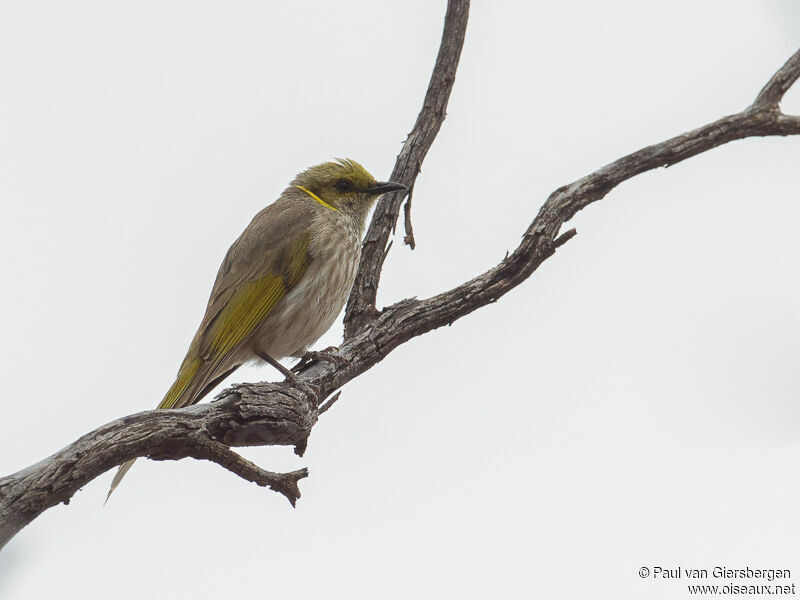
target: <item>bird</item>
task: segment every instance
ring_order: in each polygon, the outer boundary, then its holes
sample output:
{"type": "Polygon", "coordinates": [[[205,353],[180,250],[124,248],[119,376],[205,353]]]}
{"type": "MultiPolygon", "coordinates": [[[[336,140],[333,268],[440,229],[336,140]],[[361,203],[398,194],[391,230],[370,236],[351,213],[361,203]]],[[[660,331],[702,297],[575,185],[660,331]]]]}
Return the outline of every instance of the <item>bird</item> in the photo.
{"type": "MultiPolygon", "coordinates": [[[[407,191],[407,186],[391,181],[379,182],[359,163],[351,159],[338,159],[313,166],[298,174],[277,200],[260,211],[227,251],[214,282],[204,315],[173,383],[157,409],[175,409],[195,404],[240,366],[251,362],[271,364],[287,376],[291,374],[277,361],[286,357],[303,357],[309,347],[331,327],[349,296],[358,268],[367,215],[378,197],[389,192],[407,191]]],[[[120,465],[107,496],[106,502],[133,464],[135,458],[120,465]]]]}

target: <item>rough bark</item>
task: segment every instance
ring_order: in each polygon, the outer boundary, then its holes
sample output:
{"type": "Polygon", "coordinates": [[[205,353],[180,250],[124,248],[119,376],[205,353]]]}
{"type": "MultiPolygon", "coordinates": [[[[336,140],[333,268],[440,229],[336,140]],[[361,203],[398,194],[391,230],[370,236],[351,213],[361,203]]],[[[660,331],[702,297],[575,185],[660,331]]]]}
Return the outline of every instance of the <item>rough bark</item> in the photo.
{"type": "MultiPolygon", "coordinates": [[[[0,480],[0,547],[47,508],[68,500],[82,486],[113,467],[134,457],[145,456],[158,460],[175,460],[187,457],[210,460],[248,480],[282,493],[293,504],[300,495],[296,482],[307,475],[306,469],[284,474],[268,472],[239,456],[229,447],[259,445],[288,445],[302,456],[309,435],[319,416],[331,407],[338,393],[323,403],[337,389],[384,359],[393,349],[412,338],[452,322],[497,299],[529,277],[540,264],[577,233],[572,229],[560,234],[562,226],[580,210],[603,197],[622,182],[648,170],[668,166],[739,138],[800,134],[800,117],[783,115],[778,108],[782,97],[800,76],[800,50],[767,83],[750,107],[697,129],[634,152],[574,182],[556,190],[550,195],[524,234],[518,247],[495,267],[450,290],[426,299],[406,299],[378,311],[375,306],[377,286],[387,250],[387,242],[399,215],[403,197],[398,193],[385,198],[378,206],[366,238],[359,273],[346,312],[344,341],[335,353],[304,366],[293,383],[236,385],[224,391],[216,402],[178,410],[141,412],[106,424],[35,465],[0,480]]],[[[442,123],[465,33],[469,4],[468,0],[450,0],[439,54],[421,113],[397,160],[392,179],[412,186],[422,161],[442,123]]]]}
{"type": "MultiPolygon", "coordinates": [[[[446,109],[452,89],[466,33],[469,9],[469,0],[449,0],[443,33],[437,58],[420,113],[397,158],[390,180],[402,183],[412,190],[423,161],[441,127],[446,115],[446,109]]],[[[346,337],[350,336],[375,318],[377,290],[384,261],[388,252],[387,242],[394,231],[404,196],[403,192],[385,195],[378,203],[362,246],[362,257],[354,285],[346,308],[344,320],[346,337]]],[[[413,236],[410,223],[410,196],[409,192],[406,221],[407,243],[413,247],[413,236]]]]}

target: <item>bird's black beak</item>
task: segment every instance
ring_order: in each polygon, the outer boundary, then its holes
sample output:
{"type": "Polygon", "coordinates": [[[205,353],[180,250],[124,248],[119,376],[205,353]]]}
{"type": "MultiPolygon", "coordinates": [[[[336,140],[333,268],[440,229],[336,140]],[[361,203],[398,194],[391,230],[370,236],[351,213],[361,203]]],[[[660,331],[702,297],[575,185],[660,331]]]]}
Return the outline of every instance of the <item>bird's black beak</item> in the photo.
{"type": "Polygon", "coordinates": [[[408,190],[408,187],[402,184],[394,182],[377,182],[376,185],[369,188],[364,191],[368,194],[373,194],[377,195],[395,191],[404,191],[408,190]]]}

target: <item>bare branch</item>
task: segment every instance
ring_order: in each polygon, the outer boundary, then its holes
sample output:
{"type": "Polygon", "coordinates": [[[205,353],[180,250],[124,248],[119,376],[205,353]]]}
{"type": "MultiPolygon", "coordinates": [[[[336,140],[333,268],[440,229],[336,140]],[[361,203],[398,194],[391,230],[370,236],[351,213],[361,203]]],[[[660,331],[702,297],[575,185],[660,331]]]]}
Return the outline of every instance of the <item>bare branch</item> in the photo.
{"type": "MultiPolygon", "coordinates": [[[[549,197],[525,233],[518,248],[496,266],[471,280],[450,290],[425,300],[404,300],[382,310],[377,319],[361,334],[348,337],[341,349],[345,356],[354,355],[359,359],[338,370],[311,370],[310,375],[319,377],[324,391],[337,388],[368,368],[364,353],[373,352],[379,361],[394,348],[412,338],[454,321],[489,303],[494,302],[526,279],[563,244],[576,235],[575,230],[570,230],[557,237],[561,227],[580,210],[604,197],[619,184],[641,173],[661,167],[667,167],[732,141],[750,137],[799,135],[800,131],[800,117],[784,115],[769,106],[759,109],[749,109],[625,156],[585,177],[555,190],[549,197]]],[[[799,50],[770,81],[796,81],[800,72],[799,50]]]]}
{"type": "MultiPolygon", "coordinates": [[[[711,124],[626,156],[571,184],[561,187],[552,193],[524,235],[522,241],[515,251],[496,266],[471,280],[448,291],[425,300],[405,301],[386,308],[381,314],[392,314],[397,330],[390,341],[384,340],[382,347],[385,351],[411,338],[452,322],[487,304],[494,302],[527,278],[562,245],[577,234],[573,229],[557,237],[562,226],[578,212],[590,204],[605,197],[611,190],[624,181],[649,170],[672,165],[731,141],[755,136],[790,135],[800,134],[800,117],[790,117],[769,111],[759,112],[748,111],[721,119],[711,124]]],[[[384,328],[377,321],[372,335],[380,339],[384,328]]]]}
{"type": "MultiPolygon", "coordinates": [[[[469,0],[449,0],[440,48],[420,113],[397,158],[391,179],[412,188],[421,165],[445,118],[447,105],[453,85],[465,37],[469,10],[469,0]]],[[[365,326],[377,313],[375,305],[379,281],[386,254],[385,249],[398,217],[404,193],[386,194],[378,203],[362,247],[361,261],[352,292],[347,305],[344,319],[346,339],[365,326]]]]}
{"type": "MultiPolygon", "coordinates": [[[[197,459],[206,459],[214,462],[237,475],[262,487],[268,487],[284,495],[294,507],[300,495],[298,484],[299,480],[308,476],[308,470],[304,468],[299,470],[287,473],[276,473],[264,470],[233,451],[227,446],[211,438],[200,436],[194,448],[194,452],[191,456],[197,459]]],[[[153,458],[158,459],[163,457],[150,456],[153,458]]]]}
{"type": "Polygon", "coordinates": [[[82,486],[113,467],[133,458],[144,456],[157,460],[176,460],[188,457],[211,460],[248,480],[282,493],[293,505],[299,496],[296,482],[307,474],[305,470],[282,474],[262,470],[230,450],[229,446],[275,445],[304,445],[318,415],[316,397],[286,384],[254,384],[231,387],[222,394],[223,400],[179,410],[153,410],[132,415],[101,426],[48,458],[15,474],[0,479],[0,548],[24,526],[48,508],[69,500],[82,486]]]}
{"type": "Polygon", "coordinates": [[[778,106],[786,92],[790,89],[800,76],[800,48],[773,76],[758,95],[751,108],[756,109],[773,109],[777,110],[778,106]]]}

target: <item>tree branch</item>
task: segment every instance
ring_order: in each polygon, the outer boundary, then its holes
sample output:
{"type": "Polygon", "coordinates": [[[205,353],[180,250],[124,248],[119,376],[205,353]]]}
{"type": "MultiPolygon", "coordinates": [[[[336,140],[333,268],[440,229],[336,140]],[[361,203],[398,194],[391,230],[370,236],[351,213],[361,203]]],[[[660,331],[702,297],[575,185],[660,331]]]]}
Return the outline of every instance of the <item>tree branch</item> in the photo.
{"type": "Polygon", "coordinates": [[[797,80],[800,75],[800,50],[798,50],[771,78],[758,95],[751,108],[756,109],[777,109],[782,98],[797,80]]]}
{"type": "MultiPolygon", "coordinates": [[[[305,468],[287,473],[276,473],[264,470],[233,451],[227,446],[211,438],[199,435],[190,457],[198,459],[206,459],[212,461],[245,479],[263,487],[268,487],[284,495],[294,507],[301,494],[298,487],[298,480],[307,477],[308,472],[305,468]]],[[[155,459],[173,459],[173,456],[150,456],[155,459]]],[[[184,458],[180,456],[176,458],[184,458]]]]}
{"type": "MultiPolygon", "coordinates": [[[[800,117],[784,115],[769,108],[755,110],[751,109],[725,118],[695,130],[630,154],[568,185],[561,187],[551,194],[525,233],[522,241],[515,251],[496,266],[471,280],[448,291],[425,300],[404,301],[384,309],[383,314],[398,313],[393,318],[397,323],[398,331],[388,340],[383,342],[384,352],[409,339],[455,321],[479,308],[495,301],[526,279],[563,244],[576,235],[576,230],[569,230],[557,238],[560,228],[578,212],[590,204],[601,199],[622,182],[644,172],[661,167],[667,167],[734,140],[758,136],[783,136],[800,134],[800,117]]],[[[800,71],[800,62],[795,61],[795,69],[800,71]]],[[[382,330],[379,320],[374,329],[382,330]]]]}
{"type": "MultiPolygon", "coordinates": [[[[466,33],[469,9],[469,0],[449,0],[440,47],[421,111],[398,156],[390,179],[404,184],[412,190],[423,161],[437,134],[446,115],[446,109],[452,89],[466,33]]],[[[383,196],[376,206],[371,223],[362,246],[361,260],[353,288],[346,308],[344,320],[346,340],[377,316],[376,304],[377,291],[383,265],[387,254],[386,249],[390,235],[394,230],[405,193],[393,193],[383,196]]],[[[413,236],[407,228],[408,235],[413,236]]]]}
{"type": "Polygon", "coordinates": [[[284,384],[261,383],[234,386],[224,391],[220,401],[179,410],[151,410],[118,419],[96,429],[44,460],[13,475],[0,479],[0,548],[24,526],[48,508],[69,500],[81,487],[101,474],[128,460],[143,456],[158,460],[176,460],[188,457],[210,460],[248,480],[282,493],[293,505],[299,496],[297,481],[307,475],[306,469],[284,474],[272,473],[259,468],[230,450],[229,446],[287,445],[303,448],[318,415],[316,398],[307,391],[284,384]]]}
{"type": "MultiPolygon", "coordinates": [[[[736,139],[757,136],[800,134],[800,117],[783,115],[777,108],[785,92],[800,75],[800,50],[774,75],[751,106],[744,111],[628,155],[552,193],[529,226],[516,250],[490,270],[448,291],[424,300],[405,299],[377,312],[373,303],[390,230],[396,221],[402,198],[388,198],[373,219],[356,286],[351,294],[345,340],[332,359],[312,362],[298,375],[299,383],[234,385],[222,393],[218,402],[175,410],[148,411],[120,419],[96,429],[45,460],[0,480],[0,547],[45,509],[70,499],[79,488],[111,468],[140,455],[159,460],[174,460],[189,457],[211,460],[242,477],[282,493],[293,503],[299,496],[297,481],[308,474],[303,470],[279,475],[262,469],[230,450],[231,446],[288,445],[301,455],[318,416],[332,406],[339,394],[320,407],[321,403],[340,387],[381,361],[396,347],[414,337],[450,323],[497,299],[527,279],[539,265],[576,234],[574,228],[558,235],[563,225],[582,209],[605,196],[617,185],[643,172],[676,163],[736,139]]],[[[394,177],[410,186],[443,118],[463,38],[468,2],[450,1],[442,46],[422,112],[398,159],[396,171],[412,178],[394,177]],[[439,76],[451,78],[446,83],[435,78],[439,76]]]]}

